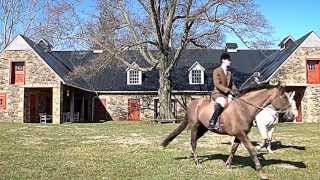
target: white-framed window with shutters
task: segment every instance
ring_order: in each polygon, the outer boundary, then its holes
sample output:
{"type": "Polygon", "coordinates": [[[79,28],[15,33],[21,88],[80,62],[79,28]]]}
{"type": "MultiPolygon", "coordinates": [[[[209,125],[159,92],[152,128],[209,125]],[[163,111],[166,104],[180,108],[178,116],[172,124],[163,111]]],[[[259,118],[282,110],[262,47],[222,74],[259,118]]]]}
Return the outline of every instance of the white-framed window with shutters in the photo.
{"type": "Polygon", "coordinates": [[[190,67],[188,71],[189,71],[189,84],[204,84],[204,74],[205,70],[203,66],[202,66],[197,62],[195,63],[190,67]]]}
{"type": "Polygon", "coordinates": [[[130,85],[141,85],[142,83],[142,72],[137,70],[132,69],[128,69],[130,70],[127,70],[127,84],[130,85]]]}

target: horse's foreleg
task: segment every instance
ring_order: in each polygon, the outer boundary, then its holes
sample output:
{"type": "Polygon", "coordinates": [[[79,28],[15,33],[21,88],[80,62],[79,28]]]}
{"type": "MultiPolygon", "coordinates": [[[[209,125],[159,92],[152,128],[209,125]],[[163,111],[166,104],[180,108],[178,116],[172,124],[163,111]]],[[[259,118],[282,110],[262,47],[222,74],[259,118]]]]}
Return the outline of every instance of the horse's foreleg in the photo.
{"type": "Polygon", "coordinates": [[[234,155],[237,150],[238,147],[240,143],[240,140],[237,138],[235,138],[232,146],[230,154],[225,164],[227,168],[230,168],[231,166],[234,155]]]}
{"type": "Polygon", "coordinates": [[[253,161],[255,165],[256,170],[260,179],[268,179],[267,175],[266,174],[263,170],[259,160],[257,156],[257,152],[255,148],[249,140],[247,134],[243,133],[237,137],[239,138],[239,139],[243,144],[246,148],[250,154],[253,161]]]}

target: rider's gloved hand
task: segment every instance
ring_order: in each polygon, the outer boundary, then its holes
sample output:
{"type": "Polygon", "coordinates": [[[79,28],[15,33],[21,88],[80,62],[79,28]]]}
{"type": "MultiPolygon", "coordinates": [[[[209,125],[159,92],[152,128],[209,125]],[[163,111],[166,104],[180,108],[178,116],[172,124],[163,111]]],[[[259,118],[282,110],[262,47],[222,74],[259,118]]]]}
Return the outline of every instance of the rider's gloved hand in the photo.
{"type": "Polygon", "coordinates": [[[240,95],[240,92],[238,90],[234,89],[235,90],[231,90],[230,93],[233,97],[236,97],[240,95]]]}

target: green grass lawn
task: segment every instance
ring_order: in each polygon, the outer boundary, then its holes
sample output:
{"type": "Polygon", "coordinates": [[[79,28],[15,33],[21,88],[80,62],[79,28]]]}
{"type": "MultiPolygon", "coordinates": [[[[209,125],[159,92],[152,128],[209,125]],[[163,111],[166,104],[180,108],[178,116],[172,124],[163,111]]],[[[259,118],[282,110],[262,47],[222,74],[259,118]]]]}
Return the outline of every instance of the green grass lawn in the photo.
{"type": "MultiPolygon", "coordinates": [[[[185,131],[172,142],[165,150],[158,145],[162,139],[178,125],[174,124],[153,124],[145,122],[134,123],[130,122],[108,122],[100,124],[65,124],[61,125],[23,124],[0,123],[0,179],[168,179],[257,179],[252,162],[246,150],[240,146],[236,156],[231,170],[224,167],[224,162],[227,158],[230,148],[230,137],[208,133],[198,142],[198,152],[203,162],[201,168],[197,168],[190,157],[191,152],[189,131],[185,131]]],[[[267,154],[263,155],[265,159],[262,163],[270,179],[320,179],[320,124],[279,124],[274,135],[274,154],[267,154]]],[[[250,135],[252,141],[260,140],[257,131],[254,127],[250,135]]]]}

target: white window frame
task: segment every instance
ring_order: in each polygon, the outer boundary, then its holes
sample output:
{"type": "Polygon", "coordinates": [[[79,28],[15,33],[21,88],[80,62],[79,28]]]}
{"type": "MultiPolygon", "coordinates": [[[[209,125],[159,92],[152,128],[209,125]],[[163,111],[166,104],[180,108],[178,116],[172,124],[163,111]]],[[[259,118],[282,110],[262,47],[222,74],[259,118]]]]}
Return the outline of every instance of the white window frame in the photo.
{"type": "Polygon", "coordinates": [[[204,84],[204,76],[205,68],[202,66],[197,62],[196,62],[188,69],[189,73],[189,84],[193,85],[204,84]],[[198,70],[196,71],[200,70],[201,79],[200,82],[193,82],[193,81],[192,77],[193,73],[194,70],[198,70]]]}
{"type": "Polygon", "coordinates": [[[141,85],[142,83],[142,71],[140,71],[132,69],[128,69],[127,72],[127,85],[141,85]],[[137,72],[138,74],[138,82],[130,82],[130,72],[137,72]]]}

